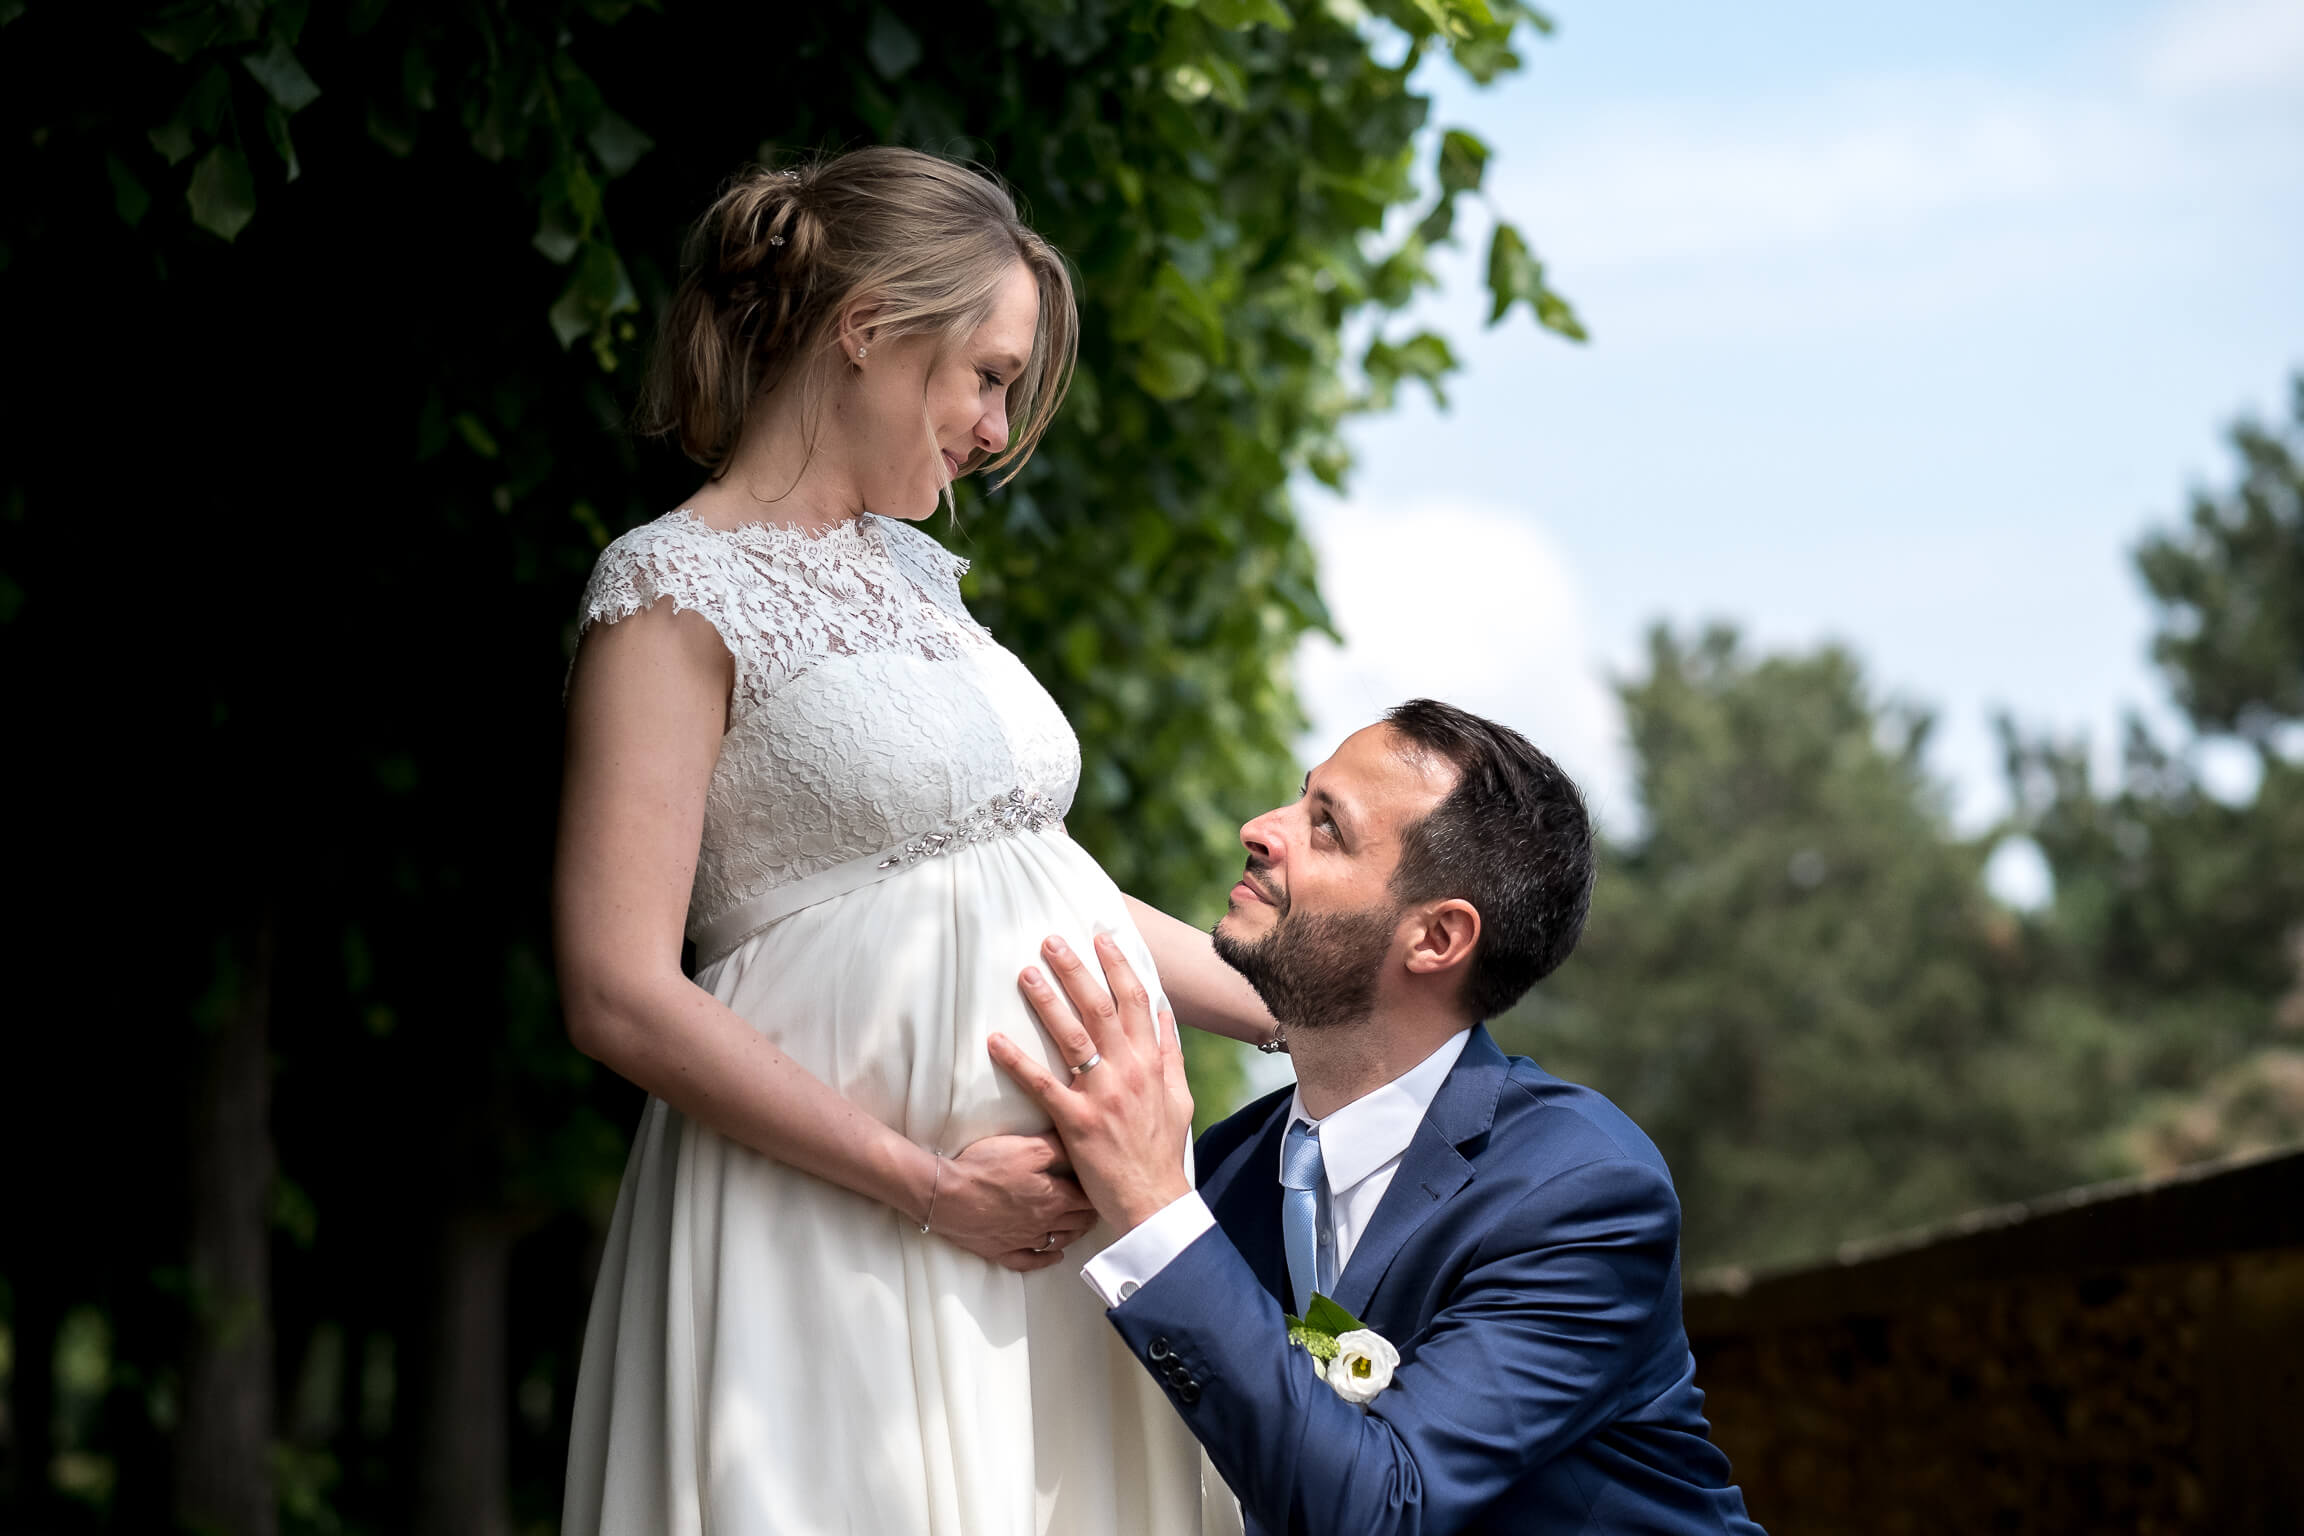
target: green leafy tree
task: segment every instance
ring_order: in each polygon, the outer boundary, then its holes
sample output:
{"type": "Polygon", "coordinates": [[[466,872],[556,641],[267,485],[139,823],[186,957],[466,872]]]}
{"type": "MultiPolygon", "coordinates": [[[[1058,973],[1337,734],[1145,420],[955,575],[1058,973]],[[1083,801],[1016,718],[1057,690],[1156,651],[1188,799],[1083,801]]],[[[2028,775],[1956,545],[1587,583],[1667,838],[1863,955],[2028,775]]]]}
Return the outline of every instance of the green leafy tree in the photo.
{"type": "MultiPolygon", "coordinates": [[[[1078,394],[1029,471],[999,493],[969,492],[944,537],[975,560],[972,600],[1066,706],[1087,753],[1072,829],[1139,895],[1205,917],[1238,821],[1287,790],[1297,715],[1286,659],[1325,616],[1287,492],[1298,475],[1340,483],[1345,419],[1454,368],[1443,338],[1385,330],[1348,358],[1346,323],[1400,310],[1482,186],[1489,151],[1460,130],[1430,136],[1415,71],[1442,54],[1482,81],[1512,70],[1534,13],[1481,0],[1232,0],[748,8],[607,1],[183,0],[150,9],[0,0],[0,310],[12,347],[0,489],[0,679],[26,728],[0,766],[24,827],[15,986],[34,1029],[16,1066],[44,1092],[8,1129],[13,1166],[42,1168],[3,1250],[13,1356],[5,1489],[10,1524],[489,1530],[552,1516],[591,1245],[636,1106],[559,1038],[543,908],[570,612],[586,566],[614,531],[676,504],[695,472],[623,427],[647,313],[669,287],[681,224],[754,155],[892,140],[977,156],[1000,170],[1079,269],[1087,339],[1078,394]],[[42,1363],[90,1306],[104,1342],[60,1416],[42,1363]],[[93,1212],[85,1242],[41,1237],[93,1212]]],[[[1521,234],[1490,221],[1492,312],[1580,334],[1521,234]]],[[[1201,1054],[1203,1097],[1220,1108],[1231,1057],[1201,1054]]]]}
{"type": "Polygon", "coordinates": [[[1981,885],[1982,848],[1953,836],[1923,758],[1931,721],[1922,711],[1876,698],[1846,651],[1755,658],[1725,626],[1689,636],[1653,631],[1647,675],[1622,685],[1643,819],[1638,836],[1606,848],[1587,935],[1571,963],[1501,1024],[1501,1036],[1554,1070],[1605,1090],[1655,1138],[1676,1173],[1691,1264],[1770,1264],[1814,1257],[1849,1236],[1879,1233],[2065,1182],[2071,1167],[2042,1121],[2025,1064],[2036,1051],[2008,998],[2016,932],[1981,885]]]}
{"type": "Polygon", "coordinates": [[[2243,420],[2230,433],[2241,474],[2226,492],[2197,491],[2184,525],[2146,539],[2136,566],[2161,613],[2152,651],[2197,737],[2238,738],[2254,756],[2259,781],[2244,803],[2226,803],[2205,790],[2194,744],[2171,746],[2131,721],[2120,782],[2103,791],[2092,782],[2085,743],[2032,739],[2003,725],[2020,827],[2039,842],[2057,879],[2054,905],[2031,926],[2043,984],[2101,1014],[2120,1081],[2119,1155],[2133,1166],[2157,1167],[2304,1138],[2304,881],[2304,536],[2304,377],[2297,378],[2288,421],[2274,428],[2243,420]]]}

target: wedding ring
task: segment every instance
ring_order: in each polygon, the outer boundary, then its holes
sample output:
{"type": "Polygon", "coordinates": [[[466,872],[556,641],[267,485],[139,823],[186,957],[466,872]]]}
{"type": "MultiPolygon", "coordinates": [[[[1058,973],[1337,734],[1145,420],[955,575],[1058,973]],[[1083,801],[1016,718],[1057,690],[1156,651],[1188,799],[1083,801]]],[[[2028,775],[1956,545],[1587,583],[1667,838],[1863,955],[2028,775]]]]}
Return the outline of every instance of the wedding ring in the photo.
{"type": "Polygon", "coordinates": [[[1102,1058],[1100,1053],[1094,1053],[1085,1061],[1069,1068],[1070,1074],[1075,1078],[1080,1077],[1101,1064],[1102,1058]]]}
{"type": "Polygon", "coordinates": [[[1055,1245],[1056,1234],[1049,1232],[1043,1244],[1031,1251],[1038,1253],[1050,1251],[1055,1245]]]}

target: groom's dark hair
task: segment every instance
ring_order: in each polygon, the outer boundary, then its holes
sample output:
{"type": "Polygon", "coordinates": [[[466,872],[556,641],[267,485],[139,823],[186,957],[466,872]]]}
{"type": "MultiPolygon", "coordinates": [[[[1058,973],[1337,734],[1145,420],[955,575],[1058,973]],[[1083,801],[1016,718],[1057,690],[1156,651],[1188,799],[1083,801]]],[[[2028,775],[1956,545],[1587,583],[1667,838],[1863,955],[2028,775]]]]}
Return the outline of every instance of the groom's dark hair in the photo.
{"type": "Polygon", "coordinates": [[[1554,761],[1515,731],[1446,703],[1417,698],[1388,711],[1384,721],[1417,752],[1443,759],[1457,769],[1459,781],[1438,806],[1404,831],[1390,891],[1403,906],[1446,899],[1465,899],[1481,914],[1481,936],[1468,965],[1462,997],[1475,1018],[1500,1015],[1565,960],[1579,939],[1587,917],[1597,867],[1588,814],[1580,791],[1554,761]]]}

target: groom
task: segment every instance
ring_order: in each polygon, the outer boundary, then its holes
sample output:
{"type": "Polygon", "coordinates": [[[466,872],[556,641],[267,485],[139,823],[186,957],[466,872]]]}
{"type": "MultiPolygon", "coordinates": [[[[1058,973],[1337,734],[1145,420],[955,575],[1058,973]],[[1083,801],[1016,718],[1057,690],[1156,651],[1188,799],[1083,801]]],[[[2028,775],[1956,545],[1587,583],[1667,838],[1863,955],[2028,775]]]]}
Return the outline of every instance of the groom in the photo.
{"type": "MultiPolygon", "coordinates": [[[[1356,734],[1308,776],[1303,797],[1246,825],[1247,867],[1214,934],[1218,952],[1252,982],[1281,1026],[1299,1081],[1213,1128],[1198,1143],[1199,1190],[1181,1170],[1192,1110],[1172,1023],[1156,1030],[1145,991],[1109,939],[1097,944],[1102,980],[1056,940],[1045,951],[1057,983],[1027,970],[1025,994],[1076,1070],[1062,1082],[998,1036],[992,1054],[1047,1109],[1096,1208],[1122,1235],[1083,1271],[1127,1345],[1159,1380],[1263,1536],[1372,1532],[1695,1533],[1758,1536],[1703,1417],[1680,1313],[1679,1208],[1665,1165],[1646,1136],[1602,1096],[1503,1054],[1480,1025],[1565,960],[1581,932],[1595,872],[1590,832],[1578,790],[1519,734],[1447,705],[1418,699],[1356,734]],[[1362,1408],[1325,1382],[1283,1324],[1325,1294],[1396,1348],[1397,1372],[1362,1408]]],[[[1351,1388],[1362,1396],[1383,1377],[1381,1358],[1351,1388]]]]}

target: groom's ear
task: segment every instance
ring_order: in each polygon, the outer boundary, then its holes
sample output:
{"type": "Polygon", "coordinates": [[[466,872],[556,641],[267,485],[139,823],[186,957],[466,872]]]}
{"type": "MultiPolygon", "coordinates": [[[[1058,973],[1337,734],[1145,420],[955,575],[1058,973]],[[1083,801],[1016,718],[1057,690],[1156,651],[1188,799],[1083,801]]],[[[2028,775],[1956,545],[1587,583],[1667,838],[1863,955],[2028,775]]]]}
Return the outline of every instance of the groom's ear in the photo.
{"type": "Polygon", "coordinates": [[[1412,909],[1406,963],[1410,972],[1422,975],[1463,974],[1478,944],[1482,927],[1479,912],[1466,900],[1453,898],[1412,909]]]}

